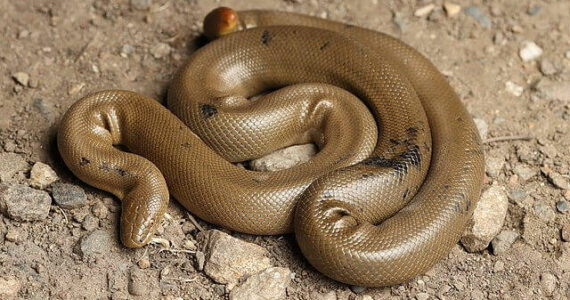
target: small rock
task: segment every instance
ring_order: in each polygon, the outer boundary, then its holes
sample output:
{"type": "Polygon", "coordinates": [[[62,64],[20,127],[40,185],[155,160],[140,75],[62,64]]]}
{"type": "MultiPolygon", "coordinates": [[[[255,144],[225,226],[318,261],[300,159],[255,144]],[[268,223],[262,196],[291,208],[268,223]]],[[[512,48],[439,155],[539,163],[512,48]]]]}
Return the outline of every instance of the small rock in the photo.
{"type": "Polygon", "coordinates": [[[52,191],[52,195],[56,203],[63,208],[69,209],[73,209],[82,207],[87,204],[87,198],[84,190],[80,187],[72,184],[64,183],[58,183],[54,185],[52,191]]]}
{"type": "Polygon", "coordinates": [[[221,296],[225,295],[225,286],[220,284],[213,284],[213,288],[215,293],[221,296]]]}
{"type": "Polygon", "coordinates": [[[485,157],[485,162],[486,166],[485,169],[487,174],[491,177],[497,177],[500,173],[505,164],[505,161],[504,157],[500,156],[490,156],[490,155],[485,157]]]}
{"type": "Polygon", "coordinates": [[[95,203],[92,208],[92,211],[93,215],[101,219],[105,219],[107,216],[109,211],[107,207],[101,202],[95,202],[95,203]]]}
{"type": "Polygon", "coordinates": [[[289,285],[291,280],[291,272],[288,268],[276,267],[271,267],[260,273],[249,277],[244,283],[236,287],[230,292],[229,299],[232,300],[248,299],[255,300],[271,300],[286,299],[286,289],[289,285]]]}
{"type": "Polygon", "coordinates": [[[13,277],[0,277],[0,299],[10,300],[16,298],[21,286],[20,282],[15,278],[13,277]]]}
{"type": "Polygon", "coordinates": [[[531,168],[521,164],[517,164],[514,169],[514,173],[521,179],[525,182],[532,178],[533,177],[537,174],[537,171],[536,171],[531,168]]]}
{"type": "Polygon", "coordinates": [[[18,83],[22,86],[28,86],[30,77],[28,73],[22,72],[17,72],[13,74],[12,73],[12,78],[18,83]]]}
{"type": "Polygon", "coordinates": [[[464,9],[465,14],[466,14],[472,17],[481,25],[486,28],[490,28],[491,26],[491,21],[487,14],[480,10],[478,6],[474,5],[468,7],[464,9]]]}
{"type": "Polygon", "coordinates": [[[475,252],[480,251],[486,248],[494,237],[501,231],[508,208],[508,201],[505,189],[503,186],[494,185],[483,193],[474,211],[471,223],[461,240],[462,243],[468,252],[475,252]]]}
{"type": "Polygon", "coordinates": [[[526,41],[523,45],[519,52],[519,55],[524,62],[532,61],[533,60],[541,56],[543,52],[542,48],[541,48],[535,43],[531,41],[526,41]]]}
{"type": "Polygon", "coordinates": [[[557,202],[556,205],[557,210],[561,213],[565,213],[568,212],[568,202],[565,200],[561,200],[557,202]]]}
{"type": "Polygon", "coordinates": [[[21,171],[25,171],[28,167],[28,163],[19,155],[14,153],[0,153],[0,182],[6,182],[10,180],[14,175],[21,171]]]}
{"type": "Polygon", "coordinates": [[[196,251],[195,255],[197,267],[197,270],[201,271],[204,269],[205,261],[205,254],[201,251],[196,251]]]}
{"type": "Polygon", "coordinates": [[[557,188],[565,190],[566,189],[570,189],[570,184],[566,178],[565,178],[560,174],[556,172],[552,171],[545,173],[545,175],[546,175],[549,182],[550,182],[557,188]]]}
{"type": "Polygon", "coordinates": [[[553,293],[556,288],[557,283],[557,279],[553,274],[549,273],[542,273],[540,277],[540,281],[543,292],[544,291],[547,296],[552,296],[553,293]]]}
{"type": "Polygon", "coordinates": [[[366,287],[360,286],[356,286],[352,285],[354,286],[350,286],[350,288],[355,294],[359,294],[364,292],[365,290],[366,292],[366,287]]]}
{"type": "Polygon", "coordinates": [[[131,0],[130,2],[132,7],[138,10],[146,10],[150,8],[152,4],[152,0],[131,0]]]}
{"type": "Polygon", "coordinates": [[[36,162],[31,170],[30,177],[30,184],[34,187],[42,189],[48,186],[54,182],[58,179],[57,175],[53,169],[48,165],[41,162],[36,162]]]}
{"type": "Polygon", "coordinates": [[[10,218],[17,221],[37,221],[45,219],[48,216],[51,202],[51,198],[47,192],[34,189],[24,185],[17,184],[15,185],[0,185],[0,210],[10,218]]]}
{"type": "Polygon", "coordinates": [[[539,202],[534,204],[533,209],[534,214],[540,218],[542,220],[547,223],[553,221],[555,218],[555,214],[553,210],[550,207],[539,202]]]}
{"type": "Polygon", "coordinates": [[[168,44],[164,43],[158,43],[150,49],[150,53],[157,59],[159,59],[166,56],[170,54],[171,50],[171,48],[168,44]]]}
{"type": "Polygon", "coordinates": [[[565,242],[570,242],[570,223],[565,225],[564,225],[561,231],[561,236],[562,240],[567,241],[565,242]]]}
{"type": "Polygon", "coordinates": [[[82,89],[85,85],[86,84],[82,82],[80,83],[76,83],[72,84],[68,90],[68,95],[74,95],[81,91],[82,89]]]}
{"type": "Polygon", "coordinates": [[[114,238],[111,233],[104,230],[96,230],[83,236],[76,245],[74,251],[79,254],[83,257],[95,257],[104,254],[108,253],[114,244],[114,238]]]}
{"type": "Polygon", "coordinates": [[[473,120],[479,132],[481,139],[485,140],[487,137],[488,129],[488,125],[485,120],[478,118],[474,118],[473,120]]]}
{"type": "Polygon", "coordinates": [[[504,262],[499,260],[499,261],[496,262],[493,267],[493,271],[496,273],[504,271],[505,264],[504,262]]]}
{"type": "Polygon", "coordinates": [[[554,100],[558,100],[568,102],[570,102],[570,82],[556,82],[551,80],[547,78],[542,78],[533,88],[543,97],[547,99],[554,100]]]}
{"type": "Polygon", "coordinates": [[[133,50],[135,50],[133,46],[129,44],[126,44],[122,46],[120,55],[123,57],[127,57],[135,51],[133,50]]]}
{"type": "Polygon", "coordinates": [[[521,96],[524,90],[525,89],[521,86],[513,82],[509,81],[508,80],[505,84],[506,91],[513,95],[517,97],[521,96]]]}
{"type": "Polygon", "coordinates": [[[444,2],[443,7],[448,17],[453,17],[457,15],[461,10],[461,6],[457,4],[450,2],[444,2]]]}
{"type": "Polygon", "coordinates": [[[430,298],[430,295],[429,294],[424,292],[419,292],[421,293],[416,294],[416,299],[419,300],[426,300],[430,298]]]}
{"type": "Polygon", "coordinates": [[[147,278],[144,273],[140,270],[138,268],[134,267],[135,268],[131,268],[130,273],[128,284],[128,291],[131,295],[138,296],[146,295],[147,293],[147,286],[145,282],[147,278]]]}
{"type": "Polygon", "coordinates": [[[209,233],[209,238],[206,249],[207,256],[204,268],[205,273],[218,283],[227,284],[235,284],[241,279],[264,270],[271,266],[269,257],[269,253],[266,249],[254,244],[246,242],[217,230],[211,230],[209,233]]]}
{"type": "Polygon", "coordinates": [[[143,257],[137,263],[140,269],[145,269],[149,268],[151,264],[150,263],[149,259],[145,257],[143,257]]]}
{"type": "Polygon", "coordinates": [[[508,251],[513,243],[514,243],[519,236],[519,235],[516,231],[508,230],[504,230],[501,232],[492,240],[491,245],[492,251],[494,255],[499,255],[504,253],[508,251]]]}
{"type": "Polygon", "coordinates": [[[557,70],[554,66],[550,61],[546,59],[542,59],[540,62],[539,67],[540,72],[544,75],[546,76],[555,74],[556,72],[557,74],[557,70]]]}
{"type": "Polygon", "coordinates": [[[99,222],[99,220],[95,217],[91,215],[87,215],[84,219],[82,223],[82,227],[87,231],[92,231],[98,228],[99,222]]]}
{"type": "MultiPolygon", "coordinates": [[[[7,152],[13,152],[15,151],[17,147],[16,143],[12,140],[6,140],[4,144],[4,150],[7,152]]],[[[0,163],[0,167],[1,169],[2,164],[3,163],[0,163]]],[[[0,154],[0,155],[4,154],[8,154],[6,153],[5,153],[0,154]]],[[[0,157],[0,162],[1,162],[1,159],[0,157]]]]}
{"type": "Polygon", "coordinates": [[[429,4],[415,10],[414,15],[414,16],[418,17],[422,17],[426,16],[430,13],[432,12],[435,7],[435,5],[433,4],[429,4]]]}
{"type": "Polygon", "coordinates": [[[13,228],[12,228],[8,230],[5,236],[5,238],[7,241],[14,242],[14,243],[19,241],[20,239],[20,235],[18,231],[13,228]]]}
{"type": "Polygon", "coordinates": [[[189,240],[185,240],[183,244],[183,248],[185,249],[192,250],[196,250],[197,248],[197,247],[193,241],[189,240]]]}
{"type": "Polygon", "coordinates": [[[289,168],[296,165],[306,162],[317,153],[317,147],[313,144],[306,144],[302,145],[298,145],[285,148],[276,151],[263,157],[251,161],[250,164],[252,170],[261,171],[275,171],[289,168]]]}
{"type": "Polygon", "coordinates": [[[536,15],[540,12],[541,8],[541,6],[537,4],[536,4],[532,6],[527,10],[527,14],[531,16],[535,16],[536,15]]]}

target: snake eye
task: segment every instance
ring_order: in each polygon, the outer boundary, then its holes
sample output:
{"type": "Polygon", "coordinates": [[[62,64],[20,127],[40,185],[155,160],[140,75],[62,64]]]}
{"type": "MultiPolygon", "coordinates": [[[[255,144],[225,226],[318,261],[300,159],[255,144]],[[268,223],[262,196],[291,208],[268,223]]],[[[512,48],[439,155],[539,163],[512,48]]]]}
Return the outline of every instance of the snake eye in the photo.
{"type": "Polygon", "coordinates": [[[203,24],[203,28],[205,36],[212,40],[224,35],[234,32],[238,30],[238,20],[239,20],[237,12],[230,8],[226,7],[220,7],[211,11],[205,18],[203,24]]]}

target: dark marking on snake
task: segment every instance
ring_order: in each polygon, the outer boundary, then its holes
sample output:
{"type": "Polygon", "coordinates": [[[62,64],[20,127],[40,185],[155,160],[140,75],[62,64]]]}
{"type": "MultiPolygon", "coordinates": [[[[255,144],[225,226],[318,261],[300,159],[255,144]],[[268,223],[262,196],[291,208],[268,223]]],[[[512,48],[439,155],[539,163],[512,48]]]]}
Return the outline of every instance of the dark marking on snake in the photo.
{"type": "Polygon", "coordinates": [[[128,171],[125,170],[119,167],[110,165],[108,162],[103,162],[99,167],[99,169],[103,170],[105,172],[110,172],[112,171],[116,173],[120,176],[123,177],[127,175],[128,175],[128,171]]]}
{"type": "Polygon", "coordinates": [[[406,199],[409,194],[409,188],[406,188],[406,189],[403,195],[403,199],[406,199]]]}
{"type": "Polygon", "coordinates": [[[216,107],[212,105],[208,104],[200,104],[200,106],[201,112],[205,119],[212,117],[218,113],[218,111],[216,107]]]}
{"type": "Polygon", "coordinates": [[[270,42],[272,37],[271,36],[268,30],[264,30],[261,37],[261,40],[264,45],[268,45],[270,42]]]}
{"type": "Polygon", "coordinates": [[[191,144],[189,142],[185,142],[181,144],[181,146],[189,149],[191,146],[191,144]]]}
{"type": "Polygon", "coordinates": [[[397,139],[392,138],[389,140],[392,144],[397,145],[401,144],[399,143],[401,142],[397,139]]]}
{"type": "Polygon", "coordinates": [[[90,163],[90,160],[84,157],[81,157],[80,163],[79,164],[80,166],[84,166],[90,163]]]}
{"type": "Polygon", "coordinates": [[[408,171],[409,165],[413,165],[415,167],[419,167],[422,161],[418,145],[413,145],[408,147],[408,149],[402,153],[391,159],[387,159],[382,156],[372,157],[367,159],[362,162],[364,165],[373,166],[377,166],[391,168],[399,172],[406,174],[408,171]]]}
{"type": "Polygon", "coordinates": [[[319,50],[323,51],[321,50],[324,50],[329,46],[330,42],[331,41],[327,41],[321,45],[319,49],[319,50]]]}

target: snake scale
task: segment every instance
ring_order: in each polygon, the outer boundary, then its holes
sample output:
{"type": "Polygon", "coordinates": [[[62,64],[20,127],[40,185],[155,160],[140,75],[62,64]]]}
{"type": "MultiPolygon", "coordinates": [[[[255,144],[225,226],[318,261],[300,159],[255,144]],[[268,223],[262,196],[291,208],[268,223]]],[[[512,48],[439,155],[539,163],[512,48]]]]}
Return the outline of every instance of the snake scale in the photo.
{"type": "Polygon", "coordinates": [[[228,8],[217,8],[204,19],[204,33],[214,40],[194,53],[170,85],[167,98],[168,110],[154,100],[133,92],[114,90],[92,93],[73,104],[63,118],[58,133],[58,148],[68,168],[84,182],[112,193],[122,200],[121,240],[128,247],[140,247],[149,242],[167,207],[170,193],[187,209],[205,221],[244,233],[270,235],[294,232],[301,251],[314,267],[331,278],[345,283],[363,286],[383,286],[404,282],[426,271],[447,255],[460,237],[479,198],[483,175],[483,153],[479,135],[470,116],[446,80],[428,60],[403,42],[384,34],[350,25],[298,14],[272,11],[234,11],[228,8]],[[242,168],[231,163],[250,160],[287,146],[308,142],[316,143],[320,152],[307,163],[276,172],[257,172],[242,168]]]}

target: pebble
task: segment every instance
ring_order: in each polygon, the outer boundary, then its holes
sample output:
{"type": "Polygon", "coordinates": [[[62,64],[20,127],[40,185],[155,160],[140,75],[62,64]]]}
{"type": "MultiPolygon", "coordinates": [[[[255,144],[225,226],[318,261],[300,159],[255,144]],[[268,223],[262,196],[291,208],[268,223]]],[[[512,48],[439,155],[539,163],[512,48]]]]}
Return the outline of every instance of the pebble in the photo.
{"type": "Polygon", "coordinates": [[[135,50],[133,46],[129,44],[124,44],[121,49],[121,51],[120,55],[123,57],[127,57],[135,51],[133,50],[135,50]]]}
{"type": "Polygon", "coordinates": [[[197,267],[197,270],[201,271],[204,269],[205,261],[205,254],[201,251],[196,251],[195,255],[197,267]]]}
{"type": "Polygon", "coordinates": [[[560,174],[556,172],[552,171],[545,173],[547,177],[548,181],[554,185],[557,188],[565,190],[566,189],[570,189],[570,185],[569,181],[560,174]]]}
{"type": "Polygon", "coordinates": [[[521,179],[525,182],[529,180],[537,174],[535,170],[531,168],[521,164],[517,164],[514,169],[514,173],[521,179]]]}
{"type": "Polygon", "coordinates": [[[556,207],[559,213],[564,213],[568,212],[568,202],[565,200],[561,200],[556,203],[556,207]]]}
{"type": "Polygon", "coordinates": [[[415,10],[414,12],[414,16],[419,17],[423,17],[428,15],[429,14],[434,10],[435,6],[434,4],[429,4],[415,10]]]}
{"type": "Polygon", "coordinates": [[[481,25],[486,28],[490,28],[491,26],[491,21],[488,15],[479,9],[479,7],[475,5],[468,7],[464,9],[464,13],[472,17],[481,25]]]}
{"type": "Polygon", "coordinates": [[[506,91],[513,95],[517,97],[520,97],[522,94],[524,90],[525,89],[521,86],[511,81],[506,81],[505,84],[506,91]]]}
{"type": "Polygon", "coordinates": [[[565,53],[565,57],[568,59],[570,59],[570,51],[566,51],[565,53]]]}
{"type": "Polygon", "coordinates": [[[21,283],[15,278],[13,277],[0,277],[0,299],[11,300],[16,298],[19,291],[21,287],[21,283]]]}
{"type": "Polygon", "coordinates": [[[556,288],[557,283],[557,279],[553,274],[549,273],[542,273],[540,277],[540,281],[542,289],[545,293],[548,296],[552,296],[553,293],[556,288]]]}
{"type": "Polygon", "coordinates": [[[488,130],[488,125],[485,120],[478,118],[474,118],[473,120],[478,130],[480,136],[482,140],[485,140],[487,138],[488,130]]]}
{"type": "Polygon", "coordinates": [[[37,221],[45,219],[48,216],[51,202],[51,198],[47,192],[31,188],[25,185],[17,184],[12,185],[0,185],[0,211],[4,212],[11,219],[18,221],[37,221]]]}
{"type": "Polygon", "coordinates": [[[99,224],[99,220],[95,217],[91,215],[87,215],[84,219],[82,223],[82,227],[87,231],[92,231],[98,228],[99,224]]]}
{"type": "Polygon", "coordinates": [[[72,84],[68,90],[68,95],[74,95],[78,93],[82,90],[85,85],[85,83],[81,82],[80,83],[76,83],[72,84]]]}
{"type": "Polygon", "coordinates": [[[535,42],[531,41],[526,41],[523,45],[519,52],[519,55],[524,62],[532,61],[533,60],[541,56],[543,52],[542,48],[539,47],[535,42]]]}
{"type": "Polygon", "coordinates": [[[56,203],[63,208],[68,209],[73,209],[82,207],[87,204],[87,198],[84,190],[79,186],[67,183],[58,183],[53,185],[52,191],[52,195],[56,203]]]}
{"type": "Polygon", "coordinates": [[[350,286],[350,288],[355,294],[359,294],[364,292],[365,290],[366,292],[366,287],[360,286],[356,286],[352,285],[354,286],[350,286]]]}
{"type": "Polygon", "coordinates": [[[553,210],[548,206],[542,203],[539,202],[534,204],[533,209],[534,214],[540,218],[542,220],[547,223],[553,221],[555,218],[555,214],[553,210]]]}
{"type": "Polygon", "coordinates": [[[317,153],[317,147],[313,144],[305,144],[303,145],[297,145],[281,149],[260,158],[251,161],[250,164],[251,169],[257,171],[275,171],[289,168],[296,165],[306,162],[317,153]]]}
{"type": "Polygon", "coordinates": [[[28,163],[20,155],[13,153],[0,153],[0,182],[7,182],[11,180],[13,176],[19,172],[28,169],[28,163]]]}
{"type": "Polygon", "coordinates": [[[492,253],[495,255],[500,255],[508,251],[513,243],[514,243],[519,236],[518,232],[511,230],[503,230],[492,240],[491,245],[492,253]]]}
{"type": "Polygon", "coordinates": [[[493,185],[483,193],[473,213],[472,222],[461,239],[462,244],[468,252],[475,252],[480,251],[486,248],[494,237],[499,233],[503,225],[506,215],[508,207],[508,200],[504,186],[493,185]]]}
{"type": "Polygon", "coordinates": [[[448,17],[453,17],[457,15],[461,10],[461,6],[457,4],[450,2],[444,2],[443,7],[448,17]]]}
{"type": "Polygon", "coordinates": [[[92,208],[92,211],[93,215],[101,219],[105,219],[108,215],[109,210],[108,209],[102,202],[95,202],[92,208]]]}
{"type": "Polygon", "coordinates": [[[22,72],[17,72],[13,74],[12,73],[12,78],[18,83],[22,86],[28,86],[30,78],[30,76],[28,73],[22,72]]]}
{"type": "Polygon", "coordinates": [[[213,288],[215,293],[221,296],[225,295],[225,286],[220,284],[213,284],[213,288]]]}
{"type": "Polygon", "coordinates": [[[171,50],[172,50],[170,46],[168,44],[164,43],[158,43],[150,49],[150,53],[153,54],[151,55],[157,59],[158,59],[162,58],[170,54],[171,50]]]}
{"type": "Polygon", "coordinates": [[[18,231],[16,229],[12,228],[8,230],[5,236],[5,238],[7,241],[14,242],[18,242],[20,239],[20,235],[18,231]]]}
{"type": "Polygon", "coordinates": [[[505,164],[505,160],[503,156],[495,156],[487,155],[485,159],[485,165],[486,163],[485,169],[488,176],[492,177],[496,177],[499,175],[505,164]]]}
{"type": "Polygon", "coordinates": [[[539,69],[542,74],[546,76],[553,75],[556,73],[557,73],[557,69],[554,66],[552,62],[549,61],[551,60],[546,59],[542,59],[539,64],[539,69]]]}
{"type": "Polygon", "coordinates": [[[230,300],[239,300],[243,299],[260,300],[271,300],[286,299],[286,289],[289,285],[291,281],[291,272],[288,268],[276,267],[271,267],[260,273],[251,276],[242,284],[236,287],[230,292],[229,297],[230,300]]]}
{"type": "MultiPolygon", "coordinates": [[[[16,143],[12,140],[6,140],[4,144],[4,150],[7,152],[13,152],[15,151],[17,147],[16,143]]],[[[1,153],[4,154],[6,153],[1,153]]],[[[1,163],[0,166],[2,165],[1,163]]]]}
{"type": "Polygon", "coordinates": [[[151,265],[149,259],[145,257],[143,257],[137,263],[140,269],[146,269],[150,267],[151,265]]]}
{"type": "Polygon", "coordinates": [[[255,244],[249,243],[233,237],[219,230],[211,230],[209,233],[209,239],[206,248],[206,262],[204,268],[205,273],[215,281],[224,284],[235,284],[241,279],[257,273],[272,266],[269,257],[269,253],[266,249],[255,244]]]}
{"type": "Polygon", "coordinates": [[[565,225],[564,225],[561,230],[561,236],[562,240],[567,241],[565,242],[570,242],[570,223],[565,225]]]}
{"type": "Polygon", "coordinates": [[[493,271],[496,273],[504,271],[505,264],[504,262],[499,260],[499,261],[496,262],[493,267],[493,271]]]}
{"type": "Polygon", "coordinates": [[[92,232],[83,236],[76,245],[74,251],[79,254],[84,258],[89,257],[95,257],[109,252],[113,246],[115,240],[112,234],[104,230],[96,230],[92,232]]]}
{"type": "Polygon", "coordinates": [[[527,14],[531,16],[535,16],[536,15],[540,12],[541,8],[541,6],[537,4],[536,4],[532,6],[527,10],[527,14]]]}
{"type": "Polygon", "coordinates": [[[570,102],[570,81],[560,82],[556,82],[551,80],[547,78],[542,78],[534,87],[535,90],[540,93],[541,96],[547,99],[554,100],[559,100],[561,101],[570,102]]]}
{"type": "Polygon", "coordinates": [[[129,276],[128,287],[128,293],[134,296],[141,296],[147,294],[147,286],[145,283],[146,279],[147,281],[147,276],[145,276],[144,272],[139,269],[135,267],[131,268],[129,276]]]}
{"type": "Polygon", "coordinates": [[[421,293],[416,294],[416,296],[415,296],[417,300],[426,300],[430,298],[430,295],[429,294],[424,292],[419,292],[421,293]]]}
{"type": "Polygon", "coordinates": [[[131,0],[130,2],[132,7],[138,10],[146,10],[150,8],[152,4],[152,0],[131,0]]]}
{"type": "Polygon", "coordinates": [[[42,189],[48,186],[57,180],[58,180],[58,177],[54,170],[48,165],[41,162],[36,162],[32,168],[30,174],[30,182],[31,186],[42,189]]]}

